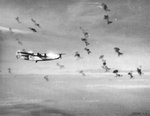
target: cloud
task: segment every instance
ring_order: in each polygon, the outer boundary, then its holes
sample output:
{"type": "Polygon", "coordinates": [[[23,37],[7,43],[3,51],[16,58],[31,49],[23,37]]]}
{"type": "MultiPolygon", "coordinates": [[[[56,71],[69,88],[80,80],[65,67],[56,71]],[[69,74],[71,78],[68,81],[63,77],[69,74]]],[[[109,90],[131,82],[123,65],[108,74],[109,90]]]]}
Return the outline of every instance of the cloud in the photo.
{"type": "Polygon", "coordinates": [[[54,115],[67,116],[71,116],[75,115],[70,112],[65,110],[64,110],[56,108],[49,108],[45,106],[40,105],[37,103],[26,103],[24,104],[14,104],[7,106],[0,106],[0,110],[1,108],[0,113],[3,115],[9,115],[13,113],[17,115],[20,115],[20,112],[22,112],[28,115],[28,116],[43,115],[54,115]]]}
{"type": "Polygon", "coordinates": [[[27,34],[32,33],[30,31],[26,31],[17,29],[11,28],[0,26],[0,30],[6,32],[18,33],[27,34]]]}

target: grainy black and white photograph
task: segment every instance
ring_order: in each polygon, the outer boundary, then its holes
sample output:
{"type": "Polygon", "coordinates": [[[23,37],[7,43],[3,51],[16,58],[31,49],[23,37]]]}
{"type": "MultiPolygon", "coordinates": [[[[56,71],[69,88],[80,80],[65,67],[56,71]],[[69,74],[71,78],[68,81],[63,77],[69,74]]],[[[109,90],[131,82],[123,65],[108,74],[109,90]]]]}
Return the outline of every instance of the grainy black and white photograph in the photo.
{"type": "Polygon", "coordinates": [[[0,0],[0,116],[150,116],[150,0],[0,0]]]}

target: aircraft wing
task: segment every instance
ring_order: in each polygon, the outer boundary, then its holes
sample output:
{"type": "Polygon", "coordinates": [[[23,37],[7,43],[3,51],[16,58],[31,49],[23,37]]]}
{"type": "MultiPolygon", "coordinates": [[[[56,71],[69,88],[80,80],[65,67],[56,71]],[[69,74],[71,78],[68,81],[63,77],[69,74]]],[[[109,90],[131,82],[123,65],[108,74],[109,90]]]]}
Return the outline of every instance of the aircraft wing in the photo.
{"type": "Polygon", "coordinates": [[[38,56],[33,53],[23,52],[22,52],[16,52],[21,55],[27,55],[36,56],[38,56]]]}

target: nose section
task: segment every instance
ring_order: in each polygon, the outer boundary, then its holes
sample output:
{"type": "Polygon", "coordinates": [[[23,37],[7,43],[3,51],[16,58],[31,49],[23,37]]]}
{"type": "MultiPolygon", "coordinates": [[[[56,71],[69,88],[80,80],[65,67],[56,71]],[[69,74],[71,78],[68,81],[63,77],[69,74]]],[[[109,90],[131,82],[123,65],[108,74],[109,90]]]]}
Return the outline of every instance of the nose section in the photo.
{"type": "Polygon", "coordinates": [[[21,52],[20,54],[21,50],[17,50],[16,53],[16,58],[19,59],[21,55],[21,52]]]}

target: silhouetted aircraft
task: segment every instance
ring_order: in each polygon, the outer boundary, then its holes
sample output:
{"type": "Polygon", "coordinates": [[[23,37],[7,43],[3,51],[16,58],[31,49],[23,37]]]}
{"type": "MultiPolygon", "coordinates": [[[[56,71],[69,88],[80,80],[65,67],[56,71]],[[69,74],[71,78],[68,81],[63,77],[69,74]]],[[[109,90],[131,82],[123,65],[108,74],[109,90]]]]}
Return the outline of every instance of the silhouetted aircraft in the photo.
{"type": "Polygon", "coordinates": [[[16,21],[19,23],[21,23],[21,22],[19,18],[20,17],[16,17],[16,21]]]}
{"type": "Polygon", "coordinates": [[[95,5],[99,5],[97,7],[101,8],[102,9],[107,12],[110,11],[112,11],[108,8],[107,4],[98,2],[92,2],[88,4],[95,5]]]}
{"type": "Polygon", "coordinates": [[[32,17],[31,20],[36,26],[40,28],[40,24],[38,24],[32,17]]]}
{"type": "Polygon", "coordinates": [[[89,36],[88,32],[86,32],[81,26],[80,28],[85,38],[88,38],[89,36]]]}
{"type": "Polygon", "coordinates": [[[101,5],[105,12],[106,11],[107,13],[107,11],[111,11],[110,10],[107,5],[108,4],[102,3],[101,5]]]}
{"type": "Polygon", "coordinates": [[[117,69],[112,71],[114,72],[112,73],[116,73],[115,74],[119,72],[117,69]]]}
{"type": "Polygon", "coordinates": [[[103,65],[102,68],[106,71],[104,72],[108,72],[112,69],[107,66],[107,65],[103,65]]]}
{"type": "Polygon", "coordinates": [[[23,44],[17,37],[16,40],[18,43],[18,44],[22,46],[23,44]]]}
{"type": "Polygon", "coordinates": [[[101,59],[105,58],[104,57],[104,55],[102,55],[98,58],[101,59]]]}
{"type": "Polygon", "coordinates": [[[86,46],[90,45],[90,44],[86,38],[81,38],[82,39],[80,40],[84,42],[86,46]]]}
{"type": "Polygon", "coordinates": [[[106,66],[106,60],[102,59],[103,65],[104,66],[106,66]]]}
{"type": "Polygon", "coordinates": [[[90,43],[86,41],[85,44],[86,46],[90,45],[90,43]]]}
{"type": "Polygon", "coordinates": [[[120,52],[120,48],[116,47],[114,49],[115,51],[118,55],[119,56],[124,54],[120,52]]]}
{"type": "Polygon", "coordinates": [[[90,49],[86,48],[84,48],[85,52],[86,50],[89,55],[91,53],[90,49]]]}
{"type": "Polygon", "coordinates": [[[8,73],[11,74],[12,73],[11,68],[8,68],[8,73]]]}
{"type": "Polygon", "coordinates": [[[142,70],[140,65],[137,69],[137,72],[141,77],[142,73],[143,75],[142,70]]]}
{"type": "Polygon", "coordinates": [[[111,19],[110,18],[109,15],[104,15],[104,20],[108,21],[107,22],[107,24],[111,24],[113,22],[109,20],[111,19]]]}
{"type": "Polygon", "coordinates": [[[86,76],[86,75],[83,70],[80,70],[79,73],[83,75],[81,76],[86,76]]]}
{"type": "Polygon", "coordinates": [[[57,60],[62,58],[62,55],[66,55],[63,53],[58,53],[60,54],[52,53],[41,53],[43,54],[39,53],[34,53],[31,51],[18,50],[16,53],[16,58],[19,59],[27,60],[31,61],[35,61],[37,63],[39,61],[46,61],[57,60]]]}
{"type": "Polygon", "coordinates": [[[36,32],[38,31],[34,28],[30,27],[28,27],[31,31],[36,32]]]}
{"type": "Polygon", "coordinates": [[[133,78],[133,74],[132,73],[134,72],[130,71],[128,74],[130,77],[130,79],[133,78]]]}
{"type": "Polygon", "coordinates": [[[116,74],[116,77],[122,77],[124,75],[118,74],[119,70],[115,69],[117,70],[113,70],[113,73],[116,74]]]}
{"type": "Polygon", "coordinates": [[[20,41],[18,41],[19,46],[20,45],[22,45],[24,44],[20,41]]]}
{"type": "Polygon", "coordinates": [[[64,68],[64,65],[62,65],[58,63],[56,64],[60,69],[64,68]]]}
{"type": "Polygon", "coordinates": [[[81,41],[86,42],[88,40],[85,38],[81,38],[81,41]]]}
{"type": "Polygon", "coordinates": [[[48,75],[45,75],[44,78],[46,81],[49,81],[48,75]]]}
{"type": "Polygon", "coordinates": [[[80,58],[82,57],[80,55],[79,52],[75,52],[75,55],[73,56],[80,58]]]}

